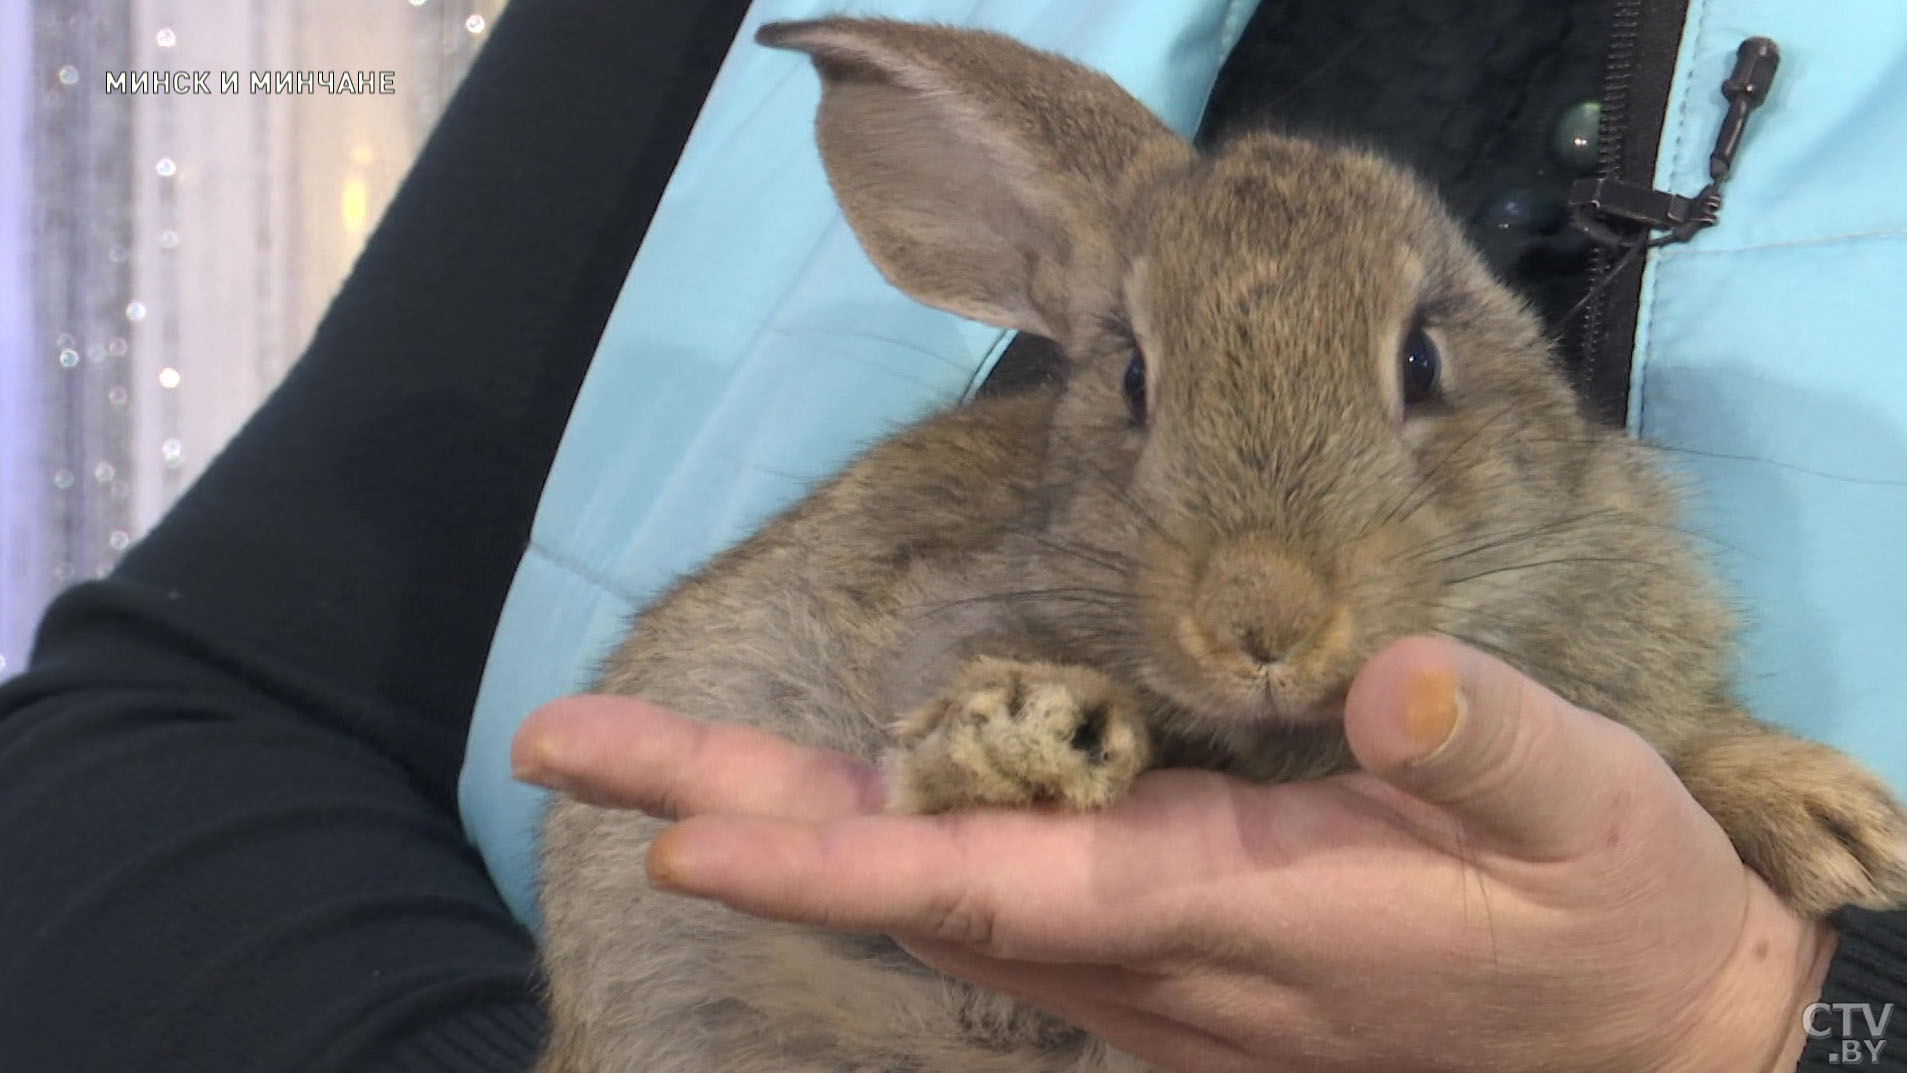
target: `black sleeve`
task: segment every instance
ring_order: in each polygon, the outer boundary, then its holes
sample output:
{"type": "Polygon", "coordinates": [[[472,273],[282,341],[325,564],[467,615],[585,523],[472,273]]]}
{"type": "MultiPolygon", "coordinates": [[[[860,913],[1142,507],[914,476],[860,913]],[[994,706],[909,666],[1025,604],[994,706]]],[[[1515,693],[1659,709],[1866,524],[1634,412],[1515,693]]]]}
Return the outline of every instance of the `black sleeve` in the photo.
{"type": "Polygon", "coordinates": [[[1848,909],[1836,918],[1841,936],[1819,1001],[1829,1008],[1808,1011],[1810,1038],[1796,1073],[1843,1073],[1848,1069],[1879,1073],[1907,1073],[1907,912],[1879,913],[1848,909]]]}
{"type": "Polygon", "coordinates": [[[703,97],[747,7],[745,0],[668,4],[519,0],[510,5],[297,366],[206,474],[108,579],[69,589],[45,615],[29,669],[0,688],[0,1070],[48,1073],[526,1069],[544,1027],[534,997],[532,941],[504,908],[460,827],[453,793],[482,664],[564,422],[616,294],[703,97]]]}

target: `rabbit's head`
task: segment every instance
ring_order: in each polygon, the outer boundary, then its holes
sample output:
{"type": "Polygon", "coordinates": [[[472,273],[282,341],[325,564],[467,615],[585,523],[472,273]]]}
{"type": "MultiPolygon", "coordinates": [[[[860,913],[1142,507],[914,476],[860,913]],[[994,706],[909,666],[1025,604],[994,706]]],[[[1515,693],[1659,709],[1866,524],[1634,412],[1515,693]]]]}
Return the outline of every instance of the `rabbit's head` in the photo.
{"type": "Polygon", "coordinates": [[[1055,340],[1067,359],[1042,468],[1042,540],[1087,608],[1117,659],[1204,730],[1333,718],[1356,668],[1385,642],[1412,632],[1444,632],[1499,652],[1587,703],[1621,704],[1629,676],[1710,666],[1723,625],[1667,520],[1672,501],[1624,443],[1586,422],[1532,314],[1491,277],[1437,202],[1414,178],[1373,153],[1265,133],[1201,154],[1105,76],[993,34],[881,21],[834,19],[766,26],[760,40],[809,53],[824,79],[817,139],[836,195],[873,261],[892,282],[929,305],[1055,340]]]}

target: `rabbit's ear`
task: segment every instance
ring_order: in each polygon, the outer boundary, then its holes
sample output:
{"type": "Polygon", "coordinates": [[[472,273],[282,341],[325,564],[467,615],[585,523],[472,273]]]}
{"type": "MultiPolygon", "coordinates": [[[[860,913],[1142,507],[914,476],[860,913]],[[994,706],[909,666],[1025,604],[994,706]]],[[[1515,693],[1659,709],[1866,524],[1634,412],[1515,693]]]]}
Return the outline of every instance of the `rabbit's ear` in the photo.
{"type": "Polygon", "coordinates": [[[875,264],[892,283],[926,303],[978,320],[1064,340],[1077,319],[1104,309],[1115,296],[1121,270],[1114,230],[1137,169],[1188,158],[1191,148],[1106,76],[995,34],[889,21],[831,18],[765,25],[757,36],[763,44],[803,51],[813,59],[824,83],[816,134],[829,179],[848,220],[875,264]]]}

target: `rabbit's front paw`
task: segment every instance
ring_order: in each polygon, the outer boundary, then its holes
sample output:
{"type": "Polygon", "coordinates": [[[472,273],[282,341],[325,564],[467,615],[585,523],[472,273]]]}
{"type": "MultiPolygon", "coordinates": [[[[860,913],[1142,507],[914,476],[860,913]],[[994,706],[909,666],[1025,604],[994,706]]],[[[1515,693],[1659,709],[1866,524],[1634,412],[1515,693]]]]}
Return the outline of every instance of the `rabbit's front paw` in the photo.
{"type": "Polygon", "coordinates": [[[1104,805],[1123,795],[1135,777],[1148,766],[1151,751],[1148,733],[1132,694],[1099,671],[1079,667],[981,657],[965,664],[950,687],[894,724],[895,745],[887,754],[890,811],[924,815],[973,805],[1054,802],[1082,809],[1104,805]]]}
{"type": "Polygon", "coordinates": [[[1771,733],[1722,738],[1703,744],[1675,766],[1691,792],[1728,833],[1740,855],[1797,913],[1821,918],[1847,904],[1877,909],[1907,908],[1907,813],[1882,781],[1842,753],[1822,745],[1771,733]]]}

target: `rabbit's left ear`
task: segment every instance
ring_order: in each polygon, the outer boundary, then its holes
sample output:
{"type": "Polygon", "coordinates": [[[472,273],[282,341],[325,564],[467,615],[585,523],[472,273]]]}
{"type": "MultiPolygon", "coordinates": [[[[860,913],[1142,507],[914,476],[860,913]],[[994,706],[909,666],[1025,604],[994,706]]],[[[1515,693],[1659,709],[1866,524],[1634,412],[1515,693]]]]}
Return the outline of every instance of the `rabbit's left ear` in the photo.
{"type": "Polygon", "coordinates": [[[832,18],[764,25],[757,37],[764,44],[803,51],[813,59],[824,83],[816,134],[832,188],[865,249],[886,278],[921,301],[973,319],[1064,340],[1081,319],[1114,307],[1122,269],[1117,228],[1136,178],[1146,169],[1187,159],[1192,150],[1141,104],[1102,74],[995,34],[887,21],[832,18]]]}

